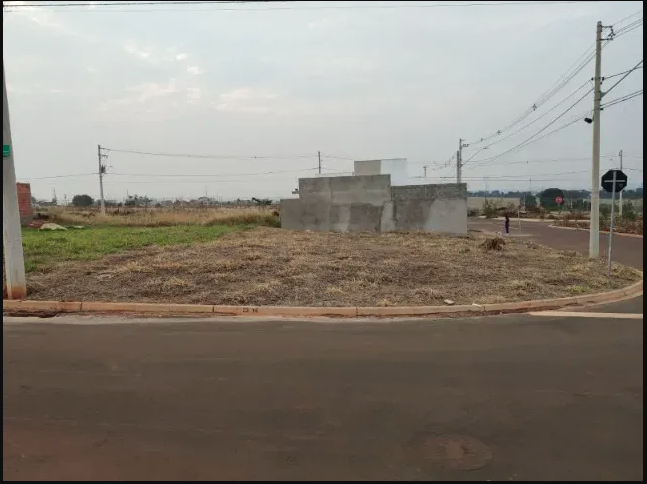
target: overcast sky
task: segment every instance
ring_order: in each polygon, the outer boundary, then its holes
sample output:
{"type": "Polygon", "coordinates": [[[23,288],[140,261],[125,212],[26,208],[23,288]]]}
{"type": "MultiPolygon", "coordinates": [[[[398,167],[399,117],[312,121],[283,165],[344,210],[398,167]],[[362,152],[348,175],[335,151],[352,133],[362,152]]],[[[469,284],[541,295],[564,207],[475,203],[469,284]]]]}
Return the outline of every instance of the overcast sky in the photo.
{"type": "MultiPolygon", "coordinates": [[[[408,158],[410,177],[421,177],[426,163],[429,184],[454,176],[454,162],[442,168],[458,148],[459,138],[487,141],[465,148],[464,176],[470,189],[493,189],[585,188],[590,187],[591,126],[581,120],[521,149],[503,154],[543,129],[590,89],[593,61],[524,121],[504,129],[533,105],[594,45],[596,21],[609,25],[642,10],[643,2],[590,2],[429,8],[454,2],[292,2],[273,6],[193,5],[34,7],[17,6],[3,16],[3,47],[18,181],[31,181],[33,194],[40,198],[86,193],[98,197],[98,176],[70,176],[97,173],[97,144],[110,148],[105,192],[108,198],[123,198],[127,193],[163,197],[220,196],[224,198],[289,196],[299,176],[314,175],[319,150],[325,171],[352,171],[352,159],[408,158]],[[198,157],[168,157],[120,152],[116,150],[194,155],[198,157]],[[488,150],[476,151],[497,140],[488,150]]],[[[638,97],[606,109],[602,116],[602,169],[615,166],[622,148],[631,185],[643,183],[643,98],[638,97]]],[[[643,58],[643,27],[618,37],[603,50],[603,76],[610,76],[628,70],[643,58]]],[[[583,101],[532,140],[591,113],[592,95],[588,94],[583,101]]],[[[634,71],[606,97],[606,102],[643,88],[643,70],[634,71]]],[[[615,25],[617,30],[642,17],[640,13],[615,25]]],[[[620,76],[607,80],[602,88],[609,88],[620,76]]]]}

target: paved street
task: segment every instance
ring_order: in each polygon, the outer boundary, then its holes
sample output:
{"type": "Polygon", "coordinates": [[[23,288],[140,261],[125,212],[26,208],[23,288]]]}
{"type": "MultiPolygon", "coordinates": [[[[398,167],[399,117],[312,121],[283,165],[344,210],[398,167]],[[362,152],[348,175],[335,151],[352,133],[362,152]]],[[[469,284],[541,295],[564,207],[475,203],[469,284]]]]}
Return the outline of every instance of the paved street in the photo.
{"type": "Polygon", "coordinates": [[[383,323],[315,323],[293,322],[227,323],[199,322],[90,325],[6,324],[3,328],[3,479],[259,480],[444,480],[628,480],[643,479],[643,321],[508,316],[493,318],[383,323]]]}
{"type": "MultiPolygon", "coordinates": [[[[105,319],[67,316],[48,320],[5,318],[3,328],[3,480],[604,480],[643,480],[643,319],[575,318],[562,313],[548,316],[513,315],[489,318],[368,322],[149,320],[105,319]]],[[[527,228],[538,242],[581,249],[589,234],[534,225],[527,228]]],[[[642,269],[642,239],[618,238],[617,258],[642,269]]],[[[642,299],[591,308],[597,312],[642,312],[642,299]]]]}

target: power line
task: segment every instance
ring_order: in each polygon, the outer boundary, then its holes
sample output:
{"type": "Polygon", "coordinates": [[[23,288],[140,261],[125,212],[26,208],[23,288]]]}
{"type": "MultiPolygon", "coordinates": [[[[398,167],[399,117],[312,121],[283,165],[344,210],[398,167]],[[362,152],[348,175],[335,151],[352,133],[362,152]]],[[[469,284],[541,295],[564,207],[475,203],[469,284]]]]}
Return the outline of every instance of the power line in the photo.
{"type": "MultiPolygon", "coordinates": [[[[511,175],[501,175],[487,176],[488,179],[522,179],[520,180],[531,178],[535,179],[534,177],[542,176],[546,175],[545,171],[544,173],[538,174],[511,175]]],[[[558,176],[569,175],[576,174],[589,173],[589,170],[580,170],[571,172],[555,173],[551,175],[558,176]]],[[[469,179],[482,179],[484,176],[474,176],[472,177],[466,177],[469,179]]],[[[449,178],[453,178],[448,176],[444,176],[440,177],[430,177],[433,178],[438,178],[442,179],[449,178]]]]}
{"type": "Polygon", "coordinates": [[[545,113],[538,117],[521,127],[517,130],[502,138],[496,140],[477,151],[471,157],[466,160],[465,164],[472,160],[475,157],[482,151],[496,144],[506,140],[512,137],[521,132],[546,116],[562,105],[570,99],[576,94],[589,84],[589,80],[583,84],[577,89],[545,113]]]}
{"type": "MultiPolygon", "coordinates": [[[[578,60],[568,68],[566,72],[546,91],[540,95],[537,101],[521,115],[506,126],[487,136],[477,141],[466,143],[472,145],[479,144],[502,134],[528,117],[543,105],[561,90],[595,58],[594,46],[590,46],[578,60]]],[[[574,92],[571,96],[583,88],[586,83],[574,92]]]]}
{"type": "Polygon", "coordinates": [[[41,180],[48,179],[69,178],[76,177],[95,176],[98,174],[96,173],[87,173],[83,174],[71,174],[59,175],[40,177],[21,177],[22,179],[29,180],[41,180]]]}
{"type": "Polygon", "coordinates": [[[151,152],[138,150],[132,150],[105,148],[101,148],[105,151],[115,153],[134,154],[148,156],[166,157],[185,158],[205,159],[240,160],[267,159],[290,159],[309,158],[316,157],[317,153],[309,154],[297,154],[289,156],[271,156],[267,155],[253,156],[227,155],[194,154],[186,153],[155,152],[151,152]]]}
{"type": "Polygon", "coordinates": [[[601,106],[603,108],[607,108],[614,105],[627,101],[643,94],[643,90],[639,90],[621,97],[617,98],[606,103],[601,106]]]}
{"type": "Polygon", "coordinates": [[[522,142],[498,155],[487,159],[476,161],[490,161],[522,148],[530,144],[545,138],[570,126],[578,121],[579,117],[554,130],[539,138],[535,139],[534,138],[546,130],[569,112],[589,95],[593,90],[592,88],[581,97],[567,109],[545,126],[536,132],[531,136],[522,142]]]}
{"type": "MultiPolygon", "coordinates": [[[[477,141],[466,143],[472,145],[481,143],[500,135],[522,121],[529,116],[549,100],[562,89],[590,63],[595,57],[595,45],[591,45],[584,53],[548,90],[543,93],[535,103],[521,115],[505,127],[477,141]]],[[[603,47],[607,45],[612,39],[639,27],[643,19],[639,19],[620,29],[614,34],[604,43],[603,47]]],[[[619,20],[613,24],[615,26],[641,13],[641,10],[624,18],[619,20]]],[[[512,134],[496,142],[502,141],[521,131],[538,120],[534,120],[512,134]]],[[[472,160],[482,149],[470,157],[467,161],[472,160]]],[[[571,96],[584,87],[584,84],[574,92],[571,96]]],[[[554,110],[556,106],[550,110],[554,110]]],[[[491,143],[490,146],[495,143],[491,143]]]]}
{"type": "Polygon", "coordinates": [[[612,33],[612,39],[616,39],[626,34],[643,26],[643,18],[641,18],[631,23],[615,32],[612,33]]]}
{"type": "Polygon", "coordinates": [[[633,17],[642,13],[643,13],[643,9],[640,9],[632,14],[621,19],[612,24],[612,27],[615,27],[616,25],[621,23],[633,17]]]}
{"type": "Polygon", "coordinates": [[[603,95],[607,95],[610,92],[633,72],[640,68],[643,63],[642,59],[638,64],[631,69],[627,71],[626,72],[622,77],[605,92],[604,91],[603,95]]]}
{"type": "Polygon", "coordinates": [[[338,156],[326,155],[322,153],[322,155],[321,153],[322,158],[327,158],[341,160],[350,161],[354,161],[357,159],[353,158],[343,157],[338,156]]]}
{"type": "Polygon", "coordinates": [[[229,177],[238,177],[261,176],[277,174],[305,172],[318,169],[318,167],[313,167],[311,168],[293,170],[285,170],[250,173],[226,174],[216,174],[218,175],[210,174],[169,174],[147,173],[111,173],[110,176],[150,177],[171,177],[175,178],[182,177],[218,178],[229,177]]]}
{"type": "Polygon", "coordinates": [[[601,79],[604,81],[629,73],[633,72],[634,70],[641,69],[644,67],[642,66],[638,66],[628,70],[619,73],[607,76],[605,76],[601,79]]]}
{"type": "MultiPolygon", "coordinates": [[[[572,158],[557,158],[553,159],[533,160],[504,161],[489,163],[485,166],[489,167],[494,166],[524,165],[539,163],[562,163],[572,161],[590,161],[590,156],[586,157],[572,158]]],[[[606,155],[601,157],[607,159],[612,159],[615,155],[606,155]]]]}
{"type": "MultiPolygon", "coordinates": [[[[219,11],[230,10],[240,11],[275,10],[360,10],[393,9],[427,9],[450,8],[498,7],[511,6],[553,5],[583,3],[600,3],[596,1],[581,2],[571,1],[510,1],[508,2],[482,2],[460,3],[428,4],[416,3],[417,4],[371,5],[297,6],[269,6],[249,8],[234,8],[230,7],[209,9],[219,11]]],[[[73,8],[84,7],[83,11],[94,12],[98,11],[105,12],[113,12],[117,10],[96,10],[96,7],[153,6],[184,5],[198,6],[207,5],[229,5],[246,6],[250,4],[264,4],[297,3],[293,1],[279,1],[268,0],[264,1],[180,1],[120,2],[106,2],[52,3],[38,3],[6,5],[10,8],[23,8],[28,7],[72,9],[73,8]]],[[[124,12],[151,12],[152,10],[129,10],[124,12]]],[[[178,11],[167,9],[160,11],[178,11]]],[[[186,11],[200,11],[198,10],[182,10],[186,11]]]]}

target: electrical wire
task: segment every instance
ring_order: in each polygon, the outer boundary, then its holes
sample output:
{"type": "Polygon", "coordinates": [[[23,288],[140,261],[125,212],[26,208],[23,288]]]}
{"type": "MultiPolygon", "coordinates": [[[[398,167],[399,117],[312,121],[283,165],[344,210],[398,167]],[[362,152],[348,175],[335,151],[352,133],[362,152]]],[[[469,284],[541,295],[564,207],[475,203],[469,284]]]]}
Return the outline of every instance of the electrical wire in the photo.
{"type": "Polygon", "coordinates": [[[604,95],[608,94],[610,92],[618,85],[624,80],[632,73],[636,71],[643,64],[643,60],[641,60],[638,64],[631,69],[625,72],[623,76],[614,84],[606,91],[602,94],[604,95]]]}
{"type": "Polygon", "coordinates": [[[607,76],[605,76],[601,79],[604,81],[632,72],[633,70],[642,69],[643,69],[643,66],[637,66],[639,67],[635,67],[632,69],[628,70],[615,74],[607,76]]]}
{"type": "Polygon", "coordinates": [[[498,155],[490,158],[476,161],[492,161],[512,152],[543,139],[572,125],[578,121],[579,117],[554,130],[539,138],[536,137],[554,124],[574,108],[588,96],[593,90],[592,88],[581,97],[558,116],[545,126],[536,132],[531,136],[522,142],[498,155]]]}
{"type": "Polygon", "coordinates": [[[587,81],[577,89],[545,113],[526,124],[517,130],[502,138],[496,140],[477,151],[471,157],[466,160],[464,164],[468,163],[470,161],[478,155],[482,151],[489,148],[494,145],[512,137],[529,127],[549,114],[555,110],[566,102],[590,83],[587,81]]]}
{"type": "Polygon", "coordinates": [[[243,177],[260,176],[289,173],[297,173],[310,171],[319,169],[317,167],[310,168],[293,170],[285,170],[250,173],[226,174],[212,175],[214,174],[166,174],[144,173],[108,173],[108,175],[113,176],[142,177],[171,177],[176,178],[189,177],[212,178],[235,177],[243,177]]]}
{"type": "Polygon", "coordinates": [[[253,156],[225,155],[212,155],[200,154],[180,153],[158,152],[152,152],[137,150],[131,150],[107,148],[102,147],[103,151],[114,153],[134,154],[148,156],[150,156],[184,158],[207,159],[220,160],[241,160],[264,159],[291,159],[310,158],[317,157],[317,153],[311,154],[298,154],[290,156],[267,156],[269,155],[253,156]]]}
{"type": "Polygon", "coordinates": [[[612,27],[614,27],[619,24],[633,17],[642,13],[643,13],[643,9],[640,9],[632,14],[621,19],[612,24],[612,27]]]}
{"type": "Polygon", "coordinates": [[[98,174],[96,173],[86,173],[84,174],[72,174],[58,175],[39,177],[22,177],[20,178],[32,181],[30,180],[41,180],[50,179],[69,178],[78,177],[95,176],[98,174]]]}
{"type": "MultiPolygon", "coordinates": [[[[500,135],[525,119],[538,109],[562,89],[590,63],[595,57],[595,43],[584,52],[584,53],[549,89],[540,95],[538,100],[528,109],[521,115],[505,127],[477,141],[465,143],[471,145],[482,143],[500,135]]],[[[642,18],[641,18],[620,29],[614,34],[612,38],[620,36],[642,25],[642,18]]],[[[641,10],[637,12],[617,21],[613,25],[615,26],[641,13],[641,10]]],[[[515,132],[515,134],[519,132],[535,122],[533,121],[515,132]]],[[[610,38],[603,43],[603,49],[611,40],[610,38]]],[[[471,157],[468,161],[474,158],[482,149],[471,157]]],[[[579,91],[583,86],[574,91],[579,91]]]]}
{"type": "MultiPolygon", "coordinates": [[[[567,70],[550,88],[540,95],[537,101],[521,115],[504,127],[491,134],[476,141],[469,142],[465,143],[471,145],[479,144],[501,135],[508,130],[521,122],[533,113],[552,98],[560,91],[592,61],[595,57],[595,46],[593,43],[575,63],[570,66],[567,70]]],[[[577,89],[571,96],[583,88],[586,84],[577,89]]]]}
{"type": "MultiPolygon", "coordinates": [[[[583,2],[569,1],[510,1],[508,2],[482,2],[427,4],[417,3],[413,4],[369,5],[291,6],[280,6],[248,8],[236,8],[228,7],[210,9],[219,11],[228,10],[244,11],[265,10],[323,10],[332,9],[336,10],[401,9],[405,8],[416,9],[462,8],[487,7],[547,5],[553,5],[583,3],[600,3],[596,1],[583,2]]],[[[31,7],[46,8],[58,8],[67,9],[84,7],[84,11],[96,11],[107,12],[116,10],[96,10],[96,7],[152,6],[185,5],[195,6],[210,5],[220,6],[225,5],[247,6],[249,4],[262,4],[299,3],[292,1],[279,1],[268,0],[264,1],[161,1],[139,2],[128,1],[102,2],[37,3],[10,5],[5,6],[11,8],[31,7]]],[[[143,12],[151,12],[151,10],[139,10],[143,12]]],[[[126,10],[126,12],[134,12],[137,10],[126,10]]],[[[165,9],[164,11],[174,11],[165,9]]]]}
{"type": "Polygon", "coordinates": [[[613,33],[612,37],[610,38],[615,39],[616,39],[626,34],[643,26],[643,18],[641,18],[624,27],[613,33]]]}
{"type": "Polygon", "coordinates": [[[601,105],[601,108],[605,108],[605,109],[614,105],[627,101],[643,94],[643,90],[639,90],[621,97],[617,98],[606,103],[601,105]]]}

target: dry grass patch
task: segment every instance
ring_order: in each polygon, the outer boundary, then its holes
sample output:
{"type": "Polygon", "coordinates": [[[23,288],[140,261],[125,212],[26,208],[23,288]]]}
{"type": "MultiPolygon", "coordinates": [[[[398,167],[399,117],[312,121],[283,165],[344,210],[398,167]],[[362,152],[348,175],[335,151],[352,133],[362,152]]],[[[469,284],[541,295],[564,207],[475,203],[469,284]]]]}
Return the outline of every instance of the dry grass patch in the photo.
{"type": "Polygon", "coordinates": [[[30,273],[34,299],[164,302],[237,305],[340,306],[442,305],[447,298],[458,304],[485,303],[560,297],[605,291],[626,286],[640,277],[634,269],[614,265],[612,279],[606,279],[604,264],[573,252],[558,251],[519,239],[506,239],[506,245],[484,248],[485,236],[448,237],[419,233],[356,234],[294,232],[269,227],[227,234],[211,242],[186,246],[152,247],[105,257],[100,260],[58,264],[54,270],[30,273]]]}
{"type": "Polygon", "coordinates": [[[68,207],[53,207],[46,212],[51,220],[63,225],[115,226],[124,227],[165,227],[188,226],[237,226],[241,225],[279,227],[280,221],[276,214],[276,209],[271,207],[217,208],[131,208],[107,209],[107,215],[101,215],[97,210],[91,211],[68,207]]]}

